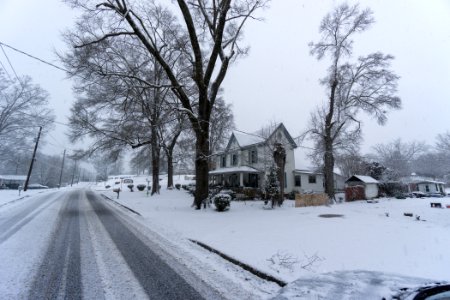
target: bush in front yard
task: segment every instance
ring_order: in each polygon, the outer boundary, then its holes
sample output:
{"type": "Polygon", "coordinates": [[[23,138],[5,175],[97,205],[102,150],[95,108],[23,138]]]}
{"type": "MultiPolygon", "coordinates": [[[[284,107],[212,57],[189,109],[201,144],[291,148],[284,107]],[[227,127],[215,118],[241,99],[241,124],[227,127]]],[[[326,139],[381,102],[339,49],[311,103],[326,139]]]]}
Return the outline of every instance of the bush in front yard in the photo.
{"type": "Polygon", "coordinates": [[[230,207],[231,196],[227,194],[216,194],[218,195],[214,196],[214,203],[216,207],[217,211],[221,212],[222,211],[228,210],[230,207]]]}
{"type": "Polygon", "coordinates": [[[175,188],[178,190],[180,190],[181,186],[181,184],[175,184],[175,188]]]}
{"type": "Polygon", "coordinates": [[[130,184],[126,186],[131,190],[129,191],[133,192],[133,189],[134,185],[132,184],[130,184]]]}
{"type": "Polygon", "coordinates": [[[146,186],[145,184],[139,184],[136,186],[139,191],[144,191],[146,186]]]}

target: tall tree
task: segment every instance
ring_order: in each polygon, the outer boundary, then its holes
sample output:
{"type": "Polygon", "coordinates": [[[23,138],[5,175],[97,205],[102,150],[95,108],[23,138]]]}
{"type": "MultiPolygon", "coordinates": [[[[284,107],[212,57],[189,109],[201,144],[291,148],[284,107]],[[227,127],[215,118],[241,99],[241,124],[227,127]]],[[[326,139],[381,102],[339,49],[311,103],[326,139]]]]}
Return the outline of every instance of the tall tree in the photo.
{"type": "Polygon", "coordinates": [[[83,34],[75,46],[79,48],[88,47],[103,40],[126,36],[138,41],[144,46],[149,56],[154,57],[165,73],[171,84],[173,91],[180,101],[183,108],[187,113],[196,136],[196,182],[195,207],[200,210],[202,201],[208,198],[208,174],[210,122],[211,114],[221,85],[227,73],[230,64],[241,54],[246,54],[247,48],[239,46],[244,25],[249,20],[255,18],[254,13],[266,4],[267,0],[198,0],[190,1],[180,0],[159,4],[155,1],[112,0],[101,2],[71,0],[74,6],[84,9],[84,19],[93,18],[99,20],[99,29],[93,34],[83,34]],[[163,22],[157,16],[162,14],[166,16],[163,22]],[[177,9],[178,18],[170,11],[177,9]],[[171,62],[173,57],[177,57],[176,63],[171,62]],[[161,30],[159,26],[163,26],[167,30],[161,30]],[[170,49],[169,54],[165,49],[170,49]]]}
{"type": "Polygon", "coordinates": [[[426,152],[427,148],[426,143],[414,141],[410,142],[403,142],[400,138],[385,144],[378,144],[373,147],[374,152],[373,156],[375,156],[383,165],[391,170],[393,175],[391,179],[397,179],[403,176],[410,176],[413,170],[412,165],[413,161],[426,152]]]}
{"type": "Polygon", "coordinates": [[[379,52],[360,57],[353,63],[345,61],[353,55],[353,35],[366,30],[374,23],[373,12],[369,9],[361,10],[358,5],[351,6],[344,3],[325,16],[320,26],[321,38],[319,42],[310,44],[312,54],[319,60],[326,56],[330,57],[331,62],[327,76],[320,82],[326,87],[328,100],[325,105],[312,114],[309,132],[323,154],[325,185],[325,191],[331,199],[334,199],[334,177],[333,172],[335,161],[335,147],[337,142],[345,141],[344,136],[351,137],[360,134],[362,121],[357,116],[362,111],[376,118],[379,124],[384,124],[387,119],[387,109],[399,109],[401,105],[400,97],[396,97],[398,76],[389,69],[393,57],[379,52]]]}
{"type": "Polygon", "coordinates": [[[438,152],[445,153],[449,156],[450,156],[450,131],[448,131],[446,132],[438,135],[436,139],[436,148],[438,152]]]}
{"type": "Polygon", "coordinates": [[[22,77],[15,80],[7,78],[2,70],[0,72],[0,155],[9,149],[13,149],[16,153],[22,149],[26,149],[28,144],[30,146],[37,133],[37,127],[42,126],[45,132],[51,129],[54,118],[52,111],[48,106],[48,93],[39,86],[33,83],[30,77],[22,77]]]}
{"type": "Polygon", "coordinates": [[[226,103],[223,98],[218,98],[214,107],[212,111],[211,117],[210,128],[210,153],[212,154],[224,148],[225,144],[230,136],[233,129],[235,128],[233,112],[232,111],[231,104],[226,103]]]}
{"type": "MultiPolygon", "coordinates": [[[[78,79],[75,87],[78,97],[72,109],[72,114],[70,120],[72,142],[90,136],[94,141],[86,153],[90,154],[97,150],[119,152],[128,146],[134,149],[151,144],[152,195],[159,192],[159,170],[161,154],[161,127],[179,119],[168,120],[168,99],[173,99],[173,94],[169,87],[164,71],[154,58],[146,55],[142,46],[136,41],[129,41],[125,38],[119,38],[112,40],[105,40],[81,49],[76,49],[60,57],[73,74],[82,75],[78,79]]],[[[89,32],[94,32],[96,24],[91,21],[82,25],[89,32]]],[[[67,43],[74,44],[77,40],[75,35],[66,34],[67,43]]]]}
{"type": "Polygon", "coordinates": [[[350,151],[352,152],[338,153],[336,156],[336,165],[340,170],[345,178],[348,178],[352,176],[357,174],[362,175],[366,174],[367,168],[367,162],[365,158],[360,155],[357,151],[350,151]]]}

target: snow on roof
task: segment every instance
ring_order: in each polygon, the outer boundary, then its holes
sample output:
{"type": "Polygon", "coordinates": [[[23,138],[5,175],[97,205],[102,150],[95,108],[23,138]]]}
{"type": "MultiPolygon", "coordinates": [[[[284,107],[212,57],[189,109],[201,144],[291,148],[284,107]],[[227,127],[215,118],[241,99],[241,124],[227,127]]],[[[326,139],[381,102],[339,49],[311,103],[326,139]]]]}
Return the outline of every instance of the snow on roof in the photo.
{"type": "Polygon", "coordinates": [[[24,181],[26,180],[26,176],[24,175],[0,175],[0,179],[7,180],[15,180],[19,181],[23,180],[24,181]]]}
{"type": "Polygon", "coordinates": [[[260,173],[260,171],[256,169],[246,166],[239,166],[241,167],[223,168],[217,169],[209,172],[210,175],[214,175],[228,173],[241,173],[239,172],[246,173],[260,173]]]}
{"type": "Polygon", "coordinates": [[[365,183],[380,183],[377,180],[370,176],[358,175],[354,175],[347,180],[348,181],[349,181],[353,178],[356,178],[365,183]]]}
{"type": "Polygon", "coordinates": [[[421,184],[445,184],[444,182],[429,180],[423,180],[414,182],[412,183],[421,184]]]}
{"type": "Polygon", "coordinates": [[[317,173],[319,172],[315,172],[312,170],[300,169],[296,169],[292,172],[299,174],[301,173],[302,174],[322,174],[321,172],[317,173]]]}
{"type": "Polygon", "coordinates": [[[244,147],[260,143],[264,142],[264,138],[260,137],[256,135],[244,133],[236,131],[233,131],[233,135],[234,135],[240,147],[244,147]]]}

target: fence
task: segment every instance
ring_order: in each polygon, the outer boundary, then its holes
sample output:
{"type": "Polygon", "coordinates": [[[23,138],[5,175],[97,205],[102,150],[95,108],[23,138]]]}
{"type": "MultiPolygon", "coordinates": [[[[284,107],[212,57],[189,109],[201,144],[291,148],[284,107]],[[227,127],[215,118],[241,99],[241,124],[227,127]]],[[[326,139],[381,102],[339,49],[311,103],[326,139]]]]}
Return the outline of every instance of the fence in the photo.
{"type": "Polygon", "coordinates": [[[296,194],[295,197],[295,207],[318,206],[319,206],[328,204],[329,199],[327,194],[321,193],[323,194],[296,194]]]}

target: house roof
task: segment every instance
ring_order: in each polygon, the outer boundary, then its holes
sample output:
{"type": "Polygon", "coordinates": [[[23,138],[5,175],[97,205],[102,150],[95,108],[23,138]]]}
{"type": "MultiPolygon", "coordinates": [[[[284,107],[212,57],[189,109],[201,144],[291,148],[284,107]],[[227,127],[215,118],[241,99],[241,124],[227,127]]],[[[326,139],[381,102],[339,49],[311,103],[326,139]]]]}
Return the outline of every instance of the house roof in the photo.
{"type": "Polygon", "coordinates": [[[292,137],[286,129],[282,122],[270,133],[270,135],[266,138],[257,133],[247,133],[240,131],[235,130],[233,131],[226,148],[229,150],[229,148],[234,139],[235,139],[241,149],[246,147],[263,143],[271,139],[278,130],[282,130],[289,143],[293,148],[298,147],[292,137]]]}
{"type": "Polygon", "coordinates": [[[214,175],[232,173],[261,173],[261,171],[257,170],[257,169],[246,166],[239,166],[241,167],[222,168],[217,169],[209,172],[209,175],[214,175]]]}
{"type": "Polygon", "coordinates": [[[355,181],[360,181],[366,183],[380,183],[377,180],[370,176],[358,175],[353,175],[353,176],[349,178],[346,182],[355,181]]]}
{"type": "Polygon", "coordinates": [[[412,183],[419,184],[445,184],[444,182],[429,180],[423,180],[414,182],[412,183]]]}
{"type": "Polygon", "coordinates": [[[236,140],[240,147],[246,147],[252,145],[258,144],[264,142],[265,140],[264,138],[254,134],[245,133],[237,131],[233,131],[232,135],[236,138],[236,140]]]}

